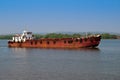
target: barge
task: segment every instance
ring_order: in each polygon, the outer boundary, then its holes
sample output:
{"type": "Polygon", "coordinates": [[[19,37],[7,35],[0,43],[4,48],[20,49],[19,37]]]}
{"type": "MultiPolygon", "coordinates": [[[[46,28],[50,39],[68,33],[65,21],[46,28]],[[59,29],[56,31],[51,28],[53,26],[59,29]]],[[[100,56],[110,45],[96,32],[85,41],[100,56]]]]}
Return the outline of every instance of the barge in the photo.
{"type": "Polygon", "coordinates": [[[33,48],[86,48],[90,47],[88,48],[93,48],[97,47],[100,43],[101,37],[101,35],[94,35],[85,37],[71,38],[45,38],[35,39],[35,38],[32,33],[32,32],[25,31],[24,30],[22,34],[18,34],[12,37],[12,38],[13,39],[8,41],[8,46],[11,47],[18,47],[33,48]]]}

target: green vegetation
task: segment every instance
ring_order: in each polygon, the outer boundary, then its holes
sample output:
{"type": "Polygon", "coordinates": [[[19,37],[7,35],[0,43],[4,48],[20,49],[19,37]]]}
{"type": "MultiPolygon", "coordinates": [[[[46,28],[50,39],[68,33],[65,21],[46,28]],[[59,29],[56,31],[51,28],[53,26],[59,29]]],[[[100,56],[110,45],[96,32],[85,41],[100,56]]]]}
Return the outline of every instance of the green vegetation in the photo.
{"type": "Polygon", "coordinates": [[[66,38],[77,37],[81,37],[81,35],[77,33],[73,34],[68,34],[56,33],[51,33],[44,35],[36,34],[34,35],[37,39],[42,38],[66,38]]]}
{"type": "Polygon", "coordinates": [[[0,39],[12,39],[13,35],[0,35],[0,39]]]}
{"type": "Polygon", "coordinates": [[[38,38],[66,38],[77,37],[81,37],[81,35],[76,33],[74,34],[68,34],[56,33],[48,33],[50,34],[43,35],[35,34],[35,37],[38,38]]]}
{"type": "MultiPolygon", "coordinates": [[[[36,39],[43,38],[65,38],[78,37],[85,36],[85,34],[73,33],[75,34],[69,34],[55,33],[49,33],[44,35],[38,34],[34,34],[34,36],[36,39]]],[[[111,34],[109,33],[103,33],[102,35],[101,33],[102,39],[118,39],[120,36],[111,34]]],[[[0,35],[0,39],[12,39],[12,36],[14,35],[0,35]]],[[[88,35],[92,35],[92,33],[88,33],[87,35],[90,36],[88,35]]]]}
{"type": "Polygon", "coordinates": [[[110,34],[108,33],[103,33],[105,34],[101,34],[103,40],[104,39],[117,39],[117,35],[110,34]]]}
{"type": "MultiPolygon", "coordinates": [[[[69,34],[55,33],[50,33],[45,35],[35,34],[35,36],[37,39],[40,38],[65,38],[78,37],[85,36],[85,34],[73,33],[75,34],[69,34]]],[[[102,39],[118,39],[119,36],[114,34],[107,33],[104,33],[100,34],[102,37],[102,39]]],[[[92,33],[88,33],[87,35],[90,36],[88,35],[92,35],[92,33]]]]}

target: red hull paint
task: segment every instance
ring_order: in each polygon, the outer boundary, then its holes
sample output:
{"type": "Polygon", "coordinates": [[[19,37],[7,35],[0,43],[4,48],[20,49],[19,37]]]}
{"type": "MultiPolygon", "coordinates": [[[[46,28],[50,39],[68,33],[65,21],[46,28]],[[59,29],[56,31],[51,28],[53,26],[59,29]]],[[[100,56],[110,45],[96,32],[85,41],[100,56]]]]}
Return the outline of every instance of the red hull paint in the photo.
{"type": "Polygon", "coordinates": [[[8,41],[8,46],[11,47],[21,47],[36,48],[76,48],[91,47],[95,47],[99,45],[101,38],[101,36],[93,36],[95,37],[81,38],[68,38],[54,39],[39,39],[27,40],[24,42],[20,42],[8,41]]]}

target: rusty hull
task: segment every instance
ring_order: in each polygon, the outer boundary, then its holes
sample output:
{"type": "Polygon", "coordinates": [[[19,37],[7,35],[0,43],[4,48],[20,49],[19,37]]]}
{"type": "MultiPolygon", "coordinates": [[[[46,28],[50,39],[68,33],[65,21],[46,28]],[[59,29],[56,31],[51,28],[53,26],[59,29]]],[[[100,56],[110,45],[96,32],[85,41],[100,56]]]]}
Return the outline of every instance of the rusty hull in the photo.
{"type": "Polygon", "coordinates": [[[47,38],[39,39],[27,40],[24,42],[20,42],[8,41],[8,46],[11,47],[18,47],[33,48],[76,48],[91,47],[97,47],[99,45],[101,38],[101,36],[97,37],[93,37],[81,38],[60,38],[56,39],[58,38],[53,39],[49,38],[48,40],[47,38]]]}

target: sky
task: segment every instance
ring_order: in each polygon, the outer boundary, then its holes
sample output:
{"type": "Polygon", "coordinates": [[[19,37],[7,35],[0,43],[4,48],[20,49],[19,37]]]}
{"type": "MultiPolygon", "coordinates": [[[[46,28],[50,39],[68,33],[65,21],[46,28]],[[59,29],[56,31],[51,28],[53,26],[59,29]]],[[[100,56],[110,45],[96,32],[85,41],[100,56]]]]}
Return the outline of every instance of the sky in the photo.
{"type": "Polygon", "coordinates": [[[120,33],[120,0],[0,0],[0,34],[4,34],[19,33],[25,30],[31,31],[35,33],[40,33],[47,32],[45,33],[58,32],[109,32],[120,33]]]}

